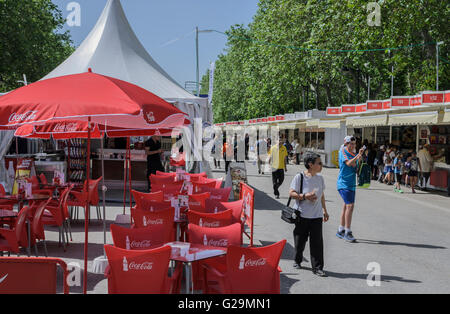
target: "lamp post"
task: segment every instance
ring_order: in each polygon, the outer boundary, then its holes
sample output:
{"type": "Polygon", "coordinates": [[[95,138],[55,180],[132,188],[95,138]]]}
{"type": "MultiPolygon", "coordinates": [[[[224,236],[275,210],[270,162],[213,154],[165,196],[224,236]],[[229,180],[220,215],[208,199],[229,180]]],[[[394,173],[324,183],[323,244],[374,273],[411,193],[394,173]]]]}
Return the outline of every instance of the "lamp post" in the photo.
{"type": "Polygon", "coordinates": [[[441,41],[436,43],[436,91],[439,91],[439,46],[443,44],[445,42],[441,41]]]}
{"type": "Polygon", "coordinates": [[[199,30],[198,25],[196,28],[196,80],[197,96],[201,95],[200,94],[199,73],[199,33],[210,33],[214,31],[212,30],[199,30]]]}

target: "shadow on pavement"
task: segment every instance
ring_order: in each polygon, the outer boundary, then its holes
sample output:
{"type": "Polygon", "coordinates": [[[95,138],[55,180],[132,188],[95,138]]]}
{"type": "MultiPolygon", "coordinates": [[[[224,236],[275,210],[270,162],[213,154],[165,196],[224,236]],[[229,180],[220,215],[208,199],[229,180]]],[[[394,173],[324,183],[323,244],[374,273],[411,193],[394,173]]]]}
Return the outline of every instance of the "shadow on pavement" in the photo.
{"type": "Polygon", "coordinates": [[[405,243],[397,242],[381,241],[362,239],[357,239],[357,243],[371,244],[380,245],[404,246],[409,247],[417,248],[434,249],[447,249],[446,247],[423,244],[405,243]]]}
{"type": "MultiPolygon", "coordinates": [[[[326,270],[324,270],[328,277],[331,277],[341,279],[358,279],[367,280],[368,274],[343,273],[338,273],[329,271],[325,269],[326,270]]],[[[421,281],[406,279],[397,276],[381,275],[380,281],[384,282],[388,282],[395,281],[409,283],[422,283],[421,281]]],[[[312,271],[312,269],[311,268],[302,266],[302,270],[307,270],[312,271]]]]}

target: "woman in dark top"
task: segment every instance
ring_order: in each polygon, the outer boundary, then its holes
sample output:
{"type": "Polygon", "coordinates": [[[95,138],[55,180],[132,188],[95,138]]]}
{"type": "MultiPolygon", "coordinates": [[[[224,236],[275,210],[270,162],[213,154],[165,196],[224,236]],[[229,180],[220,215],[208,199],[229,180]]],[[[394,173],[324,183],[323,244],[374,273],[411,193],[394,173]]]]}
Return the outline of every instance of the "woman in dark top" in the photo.
{"type": "Polygon", "coordinates": [[[163,152],[161,148],[161,136],[153,136],[145,142],[145,147],[147,158],[147,174],[148,188],[151,192],[151,184],[149,178],[150,174],[156,174],[156,171],[160,171],[163,172],[164,170],[163,166],[161,162],[161,153],[163,152]]]}

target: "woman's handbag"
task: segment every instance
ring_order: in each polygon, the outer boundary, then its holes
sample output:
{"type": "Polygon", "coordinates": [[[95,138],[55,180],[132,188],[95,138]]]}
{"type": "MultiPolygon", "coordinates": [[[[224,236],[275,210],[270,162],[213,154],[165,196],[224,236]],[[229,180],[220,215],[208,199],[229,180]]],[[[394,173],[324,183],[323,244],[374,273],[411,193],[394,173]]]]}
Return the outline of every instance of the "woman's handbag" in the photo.
{"type": "MultiPolygon", "coordinates": [[[[288,223],[293,224],[297,221],[297,215],[296,210],[290,207],[290,203],[292,199],[290,196],[288,202],[286,206],[282,208],[281,217],[282,220],[288,223]]],[[[301,172],[301,180],[300,189],[299,193],[302,194],[303,192],[303,175],[301,172]]]]}

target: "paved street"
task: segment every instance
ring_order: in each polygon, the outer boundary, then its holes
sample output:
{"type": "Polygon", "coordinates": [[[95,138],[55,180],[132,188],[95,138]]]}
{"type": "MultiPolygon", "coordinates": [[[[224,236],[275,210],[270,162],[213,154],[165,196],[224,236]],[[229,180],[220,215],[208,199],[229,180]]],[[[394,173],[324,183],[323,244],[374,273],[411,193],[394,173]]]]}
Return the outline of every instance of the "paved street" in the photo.
{"type": "MultiPolygon", "coordinates": [[[[313,275],[310,270],[308,243],[305,252],[304,270],[297,270],[292,267],[293,248],[292,225],[287,224],[280,219],[280,209],[287,201],[288,188],[293,177],[302,167],[290,165],[281,191],[281,200],[275,200],[271,188],[271,175],[258,175],[256,168],[252,163],[248,163],[249,183],[255,190],[255,245],[267,245],[285,238],[288,242],[280,263],[283,272],[281,276],[281,292],[294,294],[309,293],[450,293],[450,265],[450,239],[449,235],[450,217],[450,198],[443,195],[420,192],[414,196],[409,190],[402,195],[393,192],[390,186],[374,183],[369,190],[358,190],[352,229],[359,243],[349,244],[335,237],[342,206],[342,202],[335,188],[338,169],[324,169],[323,174],[327,188],[326,193],[327,205],[331,220],[324,225],[325,270],[330,277],[320,278],[313,275]],[[366,280],[371,270],[367,270],[367,265],[372,262],[379,263],[381,270],[381,286],[369,287],[366,280]]],[[[50,255],[61,257],[68,262],[82,263],[84,232],[84,223],[73,223],[74,242],[70,244],[66,253],[54,242],[48,243],[50,255]]],[[[103,240],[102,225],[95,220],[95,210],[92,208],[93,220],[90,225],[89,270],[92,270],[92,260],[96,257],[102,255],[103,240]]],[[[107,293],[107,283],[103,275],[89,273],[88,293],[107,293]]],[[[107,209],[108,229],[118,213],[122,213],[123,207],[117,204],[111,204],[107,209]]],[[[46,236],[55,242],[58,238],[57,229],[49,229],[46,236]]],[[[214,171],[214,177],[220,177],[224,175],[223,171],[214,171]]],[[[70,292],[82,292],[81,287],[72,287],[70,292]]],[[[108,233],[107,242],[112,243],[111,237],[108,233]]]]}

